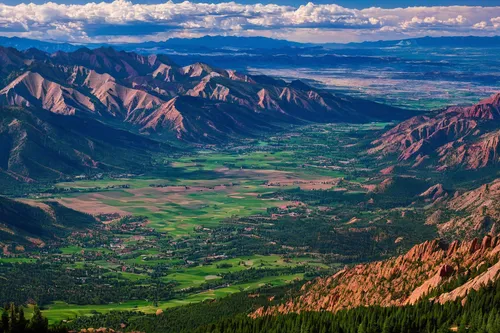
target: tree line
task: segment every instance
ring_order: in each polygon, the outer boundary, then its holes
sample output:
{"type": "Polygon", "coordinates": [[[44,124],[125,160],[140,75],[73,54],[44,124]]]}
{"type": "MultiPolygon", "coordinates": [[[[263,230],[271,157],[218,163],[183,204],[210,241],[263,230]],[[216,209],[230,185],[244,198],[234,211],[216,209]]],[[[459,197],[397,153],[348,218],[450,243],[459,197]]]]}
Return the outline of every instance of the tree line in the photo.
{"type": "Polygon", "coordinates": [[[63,333],[68,332],[66,328],[60,325],[50,326],[47,319],[42,314],[38,306],[34,306],[32,317],[28,320],[25,315],[23,306],[17,306],[12,303],[3,307],[0,324],[0,333],[63,333]]]}
{"type": "Polygon", "coordinates": [[[470,291],[463,305],[461,300],[440,304],[427,300],[423,300],[415,305],[398,307],[382,307],[376,306],[362,307],[336,312],[311,312],[283,314],[253,319],[247,315],[258,307],[268,303],[270,295],[275,294],[277,299],[273,301],[279,303],[285,301],[297,293],[299,285],[290,290],[275,288],[271,291],[261,290],[253,294],[241,293],[216,301],[211,301],[170,309],[158,316],[137,313],[117,312],[90,317],[81,317],[69,324],[71,329],[106,326],[118,327],[121,323],[126,323],[125,331],[140,331],[150,333],[168,333],[172,332],[193,333],[355,333],[446,333],[454,331],[460,333],[500,333],[500,281],[488,285],[478,291],[470,291]]]}

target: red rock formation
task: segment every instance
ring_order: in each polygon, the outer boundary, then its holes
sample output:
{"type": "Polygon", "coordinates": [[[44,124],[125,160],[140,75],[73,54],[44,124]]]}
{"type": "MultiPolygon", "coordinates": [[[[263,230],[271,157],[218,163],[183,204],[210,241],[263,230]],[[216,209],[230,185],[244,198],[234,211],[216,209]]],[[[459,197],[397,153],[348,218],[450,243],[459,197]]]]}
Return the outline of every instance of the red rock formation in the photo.
{"type": "Polygon", "coordinates": [[[438,200],[440,200],[448,196],[448,194],[444,189],[442,184],[437,184],[432,186],[424,192],[420,194],[421,197],[428,198],[428,199],[433,201],[434,202],[438,200]]]}
{"type": "Polygon", "coordinates": [[[497,259],[500,252],[500,244],[496,244],[496,237],[486,236],[481,243],[476,239],[470,242],[464,242],[454,241],[449,245],[439,240],[428,241],[415,246],[404,255],[383,261],[360,265],[345,269],[330,277],[319,278],[304,285],[301,291],[301,295],[283,304],[267,308],[260,308],[251,315],[255,317],[270,314],[309,311],[337,311],[343,309],[370,305],[393,306],[412,304],[420,300],[441,285],[468,270],[474,269],[488,262],[493,263],[486,272],[471,279],[461,286],[451,292],[436,296],[439,303],[465,297],[468,291],[479,288],[488,282],[499,278],[500,264],[497,259]]]}
{"type": "Polygon", "coordinates": [[[460,166],[470,169],[476,169],[500,163],[500,156],[499,133],[498,128],[500,116],[500,93],[488,98],[471,107],[453,107],[433,117],[425,116],[414,117],[396,126],[387,132],[379,139],[372,143],[376,146],[368,151],[373,154],[399,154],[398,161],[415,161],[414,166],[419,166],[427,163],[429,158],[433,156],[433,161],[438,169],[446,169],[460,166]]]}
{"type": "Polygon", "coordinates": [[[384,175],[388,175],[393,173],[395,168],[395,166],[390,166],[381,170],[380,171],[381,174],[384,175]]]}
{"type": "Polygon", "coordinates": [[[480,232],[485,232],[496,233],[499,226],[500,220],[500,179],[496,179],[495,181],[485,184],[478,188],[458,195],[446,202],[446,208],[461,214],[451,218],[447,221],[438,224],[438,230],[443,234],[452,233],[458,235],[464,234],[469,235],[480,232]]]}

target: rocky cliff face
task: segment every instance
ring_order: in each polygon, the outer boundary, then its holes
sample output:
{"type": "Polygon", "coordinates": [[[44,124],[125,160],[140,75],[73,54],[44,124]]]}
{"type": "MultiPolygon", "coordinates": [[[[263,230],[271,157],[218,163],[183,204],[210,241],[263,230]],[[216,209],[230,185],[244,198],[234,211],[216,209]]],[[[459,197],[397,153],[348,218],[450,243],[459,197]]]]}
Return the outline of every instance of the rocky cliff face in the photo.
{"type": "Polygon", "coordinates": [[[418,116],[403,122],[387,132],[379,139],[372,143],[376,146],[369,151],[373,154],[397,154],[399,161],[411,163],[414,167],[429,165],[439,170],[443,170],[458,167],[462,167],[466,169],[476,169],[498,164],[500,160],[499,132],[500,124],[500,94],[496,94],[490,98],[486,99],[471,107],[453,107],[432,117],[426,116],[418,116]]]}
{"type": "Polygon", "coordinates": [[[487,234],[495,234],[499,231],[500,223],[500,178],[475,189],[463,192],[447,190],[440,184],[433,185],[419,196],[423,201],[425,213],[428,215],[426,222],[427,225],[435,225],[440,235],[444,237],[463,238],[469,239],[475,236],[487,234]]]}
{"type": "Polygon", "coordinates": [[[500,179],[496,179],[495,181],[485,184],[478,188],[456,196],[447,202],[446,207],[449,209],[458,213],[447,221],[443,223],[437,224],[438,228],[441,233],[453,233],[458,236],[467,235],[476,232],[484,232],[497,233],[500,225],[500,179]]]}
{"type": "Polygon", "coordinates": [[[424,298],[429,297],[439,302],[443,302],[464,298],[470,290],[479,288],[490,281],[500,278],[499,269],[500,240],[498,236],[487,235],[482,239],[475,239],[469,242],[454,241],[450,245],[440,240],[428,241],[414,247],[404,255],[391,259],[347,268],[330,277],[316,279],[304,285],[301,291],[301,295],[279,306],[258,309],[252,316],[259,316],[270,314],[310,311],[336,311],[361,306],[379,305],[384,306],[399,306],[414,303],[424,298]],[[460,285],[456,282],[459,275],[467,281],[460,285]]]}
{"type": "Polygon", "coordinates": [[[410,112],[366,101],[336,95],[313,88],[301,82],[288,83],[263,76],[244,75],[231,70],[217,69],[201,62],[180,68],[164,55],[145,56],[107,48],[91,50],[84,48],[71,53],[59,52],[51,55],[33,50],[21,52],[11,49],[0,48],[1,72],[5,79],[14,76],[0,91],[0,105],[39,108],[58,114],[96,118],[113,126],[123,122],[138,133],[156,134],[160,138],[171,138],[204,143],[213,143],[235,136],[246,135],[274,127],[270,123],[332,122],[341,121],[354,122],[405,119],[411,116],[410,112]]]}

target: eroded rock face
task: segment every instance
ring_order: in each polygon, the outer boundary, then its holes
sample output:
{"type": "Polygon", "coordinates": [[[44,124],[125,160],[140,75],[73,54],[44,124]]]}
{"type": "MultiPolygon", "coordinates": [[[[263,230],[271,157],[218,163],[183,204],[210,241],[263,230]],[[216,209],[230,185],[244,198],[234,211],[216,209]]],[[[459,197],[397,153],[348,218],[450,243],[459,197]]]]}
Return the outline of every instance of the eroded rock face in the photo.
{"type": "Polygon", "coordinates": [[[461,167],[468,169],[477,169],[500,163],[499,127],[500,123],[500,94],[496,94],[490,98],[486,99],[471,107],[453,107],[433,117],[423,116],[414,117],[398,125],[387,132],[379,139],[372,143],[376,146],[368,152],[374,154],[398,154],[399,161],[412,162],[415,167],[430,164],[440,170],[461,167]]]}
{"type": "Polygon", "coordinates": [[[308,121],[323,122],[347,121],[352,122],[366,122],[376,120],[402,120],[411,117],[412,112],[344,96],[340,96],[311,87],[298,80],[290,83],[264,76],[244,75],[231,70],[218,69],[202,63],[197,63],[183,67],[178,66],[164,55],[154,55],[146,56],[107,48],[89,49],[83,48],[74,52],[60,52],[50,55],[40,51],[20,52],[0,47],[0,58],[3,62],[0,71],[6,78],[10,73],[19,75],[4,87],[0,87],[0,106],[34,107],[69,116],[81,115],[94,118],[114,126],[120,122],[140,133],[162,135],[188,141],[212,143],[234,136],[244,136],[273,128],[270,124],[296,124],[308,121]]]}
{"type": "Polygon", "coordinates": [[[383,261],[360,265],[345,269],[332,276],[324,278],[319,278],[304,285],[300,296],[283,304],[269,308],[260,308],[251,315],[255,317],[270,314],[309,311],[334,311],[361,306],[379,305],[384,306],[396,306],[415,303],[423,298],[442,284],[469,270],[473,270],[486,263],[491,265],[486,272],[471,279],[461,286],[449,293],[439,295],[435,298],[440,302],[444,302],[464,297],[470,289],[478,289],[488,282],[499,278],[500,263],[497,262],[500,248],[496,237],[488,236],[481,240],[475,239],[469,242],[454,241],[450,245],[440,240],[427,241],[415,246],[404,255],[383,261]]]}
{"type": "Polygon", "coordinates": [[[439,200],[440,201],[445,198],[448,197],[448,194],[445,189],[444,189],[442,184],[437,184],[432,186],[424,192],[420,194],[420,196],[429,200],[435,202],[439,200]]]}
{"type": "Polygon", "coordinates": [[[453,234],[458,235],[465,234],[466,236],[481,233],[489,233],[496,234],[500,221],[500,179],[497,179],[490,183],[485,184],[474,190],[468,191],[462,194],[458,194],[453,198],[446,202],[446,208],[459,213],[447,221],[437,224],[440,233],[445,234],[453,234]]]}

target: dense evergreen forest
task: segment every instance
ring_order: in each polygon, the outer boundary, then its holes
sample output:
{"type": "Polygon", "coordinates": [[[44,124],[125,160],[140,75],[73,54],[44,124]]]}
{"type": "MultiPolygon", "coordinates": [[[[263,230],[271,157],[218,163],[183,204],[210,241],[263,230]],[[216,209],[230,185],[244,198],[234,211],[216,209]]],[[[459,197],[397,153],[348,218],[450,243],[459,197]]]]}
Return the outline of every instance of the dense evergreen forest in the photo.
{"type": "Polygon", "coordinates": [[[308,332],[313,333],[324,333],[329,332],[344,333],[441,333],[455,331],[462,333],[468,332],[475,333],[500,333],[500,282],[482,289],[478,292],[470,292],[463,307],[460,302],[452,302],[442,305],[424,301],[414,306],[384,308],[380,307],[363,307],[339,312],[335,314],[327,312],[309,312],[305,313],[263,317],[255,320],[245,316],[241,316],[221,321],[195,329],[194,333],[255,333],[259,332],[280,333],[308,332]]]}
{"type": "MultiPolygon", "coordinates": [[[[500,333],[500,280],[479,290],[470,292],[464,304],[460,301],[438,304],[423,300],[415,306],[395,307],[361,307],[336,313],[324,312],[312,312],[262,317],[254,319],[247,316],[250,311],[263,304],[264,299],[268,296],[265,292],[256,296],[243,293],[218,301],[171,309],[158,316],[135,313],[118,312],[90,317],[82,317],[69,324],[72,329],[107,326],[119,328],[119,324],[126,324],[126,331],[141,331],[149,333],[163,332],[208,333],[258,333],[262,332],[279,333],[327,333],[441,333],[454,331],[461,333],[500,333]]],[[[288,294],[282,290],[279,296],[284,297],[288,294]]]]}
{"type": "Polygon", "coordinates": [[[68,331],[63,325],[56,325],[49,327],[48,321],[42,314],[39,308],[35,305],[32,317],[28,320],[25,315],[23,307],[10,304],[4,307],[1,317],[0,324],[0,332],[3,333],[64,333],[68,331]]]}

